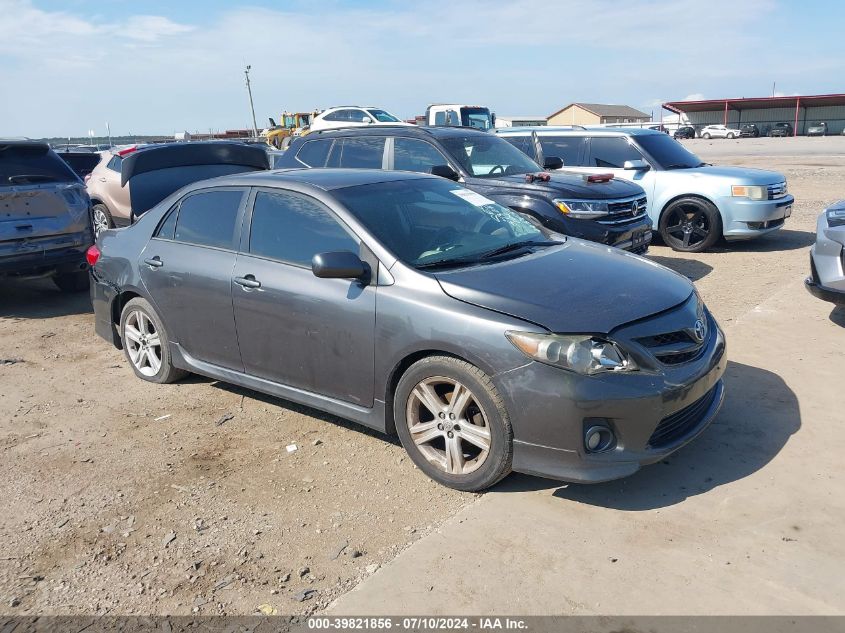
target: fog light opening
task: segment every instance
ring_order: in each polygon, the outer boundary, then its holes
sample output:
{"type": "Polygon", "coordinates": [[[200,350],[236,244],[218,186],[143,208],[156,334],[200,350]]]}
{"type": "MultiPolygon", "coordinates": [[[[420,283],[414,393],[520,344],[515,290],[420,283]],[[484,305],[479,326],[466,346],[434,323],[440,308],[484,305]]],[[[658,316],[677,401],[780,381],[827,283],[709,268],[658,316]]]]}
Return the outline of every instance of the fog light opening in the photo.
{"type": "Polygon", "coordinates": [[[584,439],[584,443],[588,452],[595,453],[603,452],[612,448],[615,443],[615,437],[613,433],[608,427],[602,426],[592,426],[585,431],[584,439]]]}

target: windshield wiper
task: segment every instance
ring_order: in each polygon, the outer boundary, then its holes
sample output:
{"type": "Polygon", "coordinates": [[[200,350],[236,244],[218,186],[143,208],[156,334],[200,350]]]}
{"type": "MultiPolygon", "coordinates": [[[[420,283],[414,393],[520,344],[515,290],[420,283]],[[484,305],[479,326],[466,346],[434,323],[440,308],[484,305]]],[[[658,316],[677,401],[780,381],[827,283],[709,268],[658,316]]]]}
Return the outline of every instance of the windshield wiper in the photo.
{"type": "Polygon", "coordinates": [[[693,168],[693,166],[692,165],[684,164],[670,164],[665,167],[666,170],[682,169],[693,168]]]}
{"type": "Polygon", "coordinates": [[[498,248],[492,250],[481,255],[482,259],[487,259],[510,252],[533,246],[550,246],[559,243],[554,241],[548,241],[526,240],[528,241],[517,242],[506,244],[498,248]]]}
{"type": "Polygon", "coordinates": [[[452,267],[477,263],[480,261],[478,257],[466,257],[462,258],[456,258],[442,259],[415,265],[418,270],[427,270],[452,267]]]}

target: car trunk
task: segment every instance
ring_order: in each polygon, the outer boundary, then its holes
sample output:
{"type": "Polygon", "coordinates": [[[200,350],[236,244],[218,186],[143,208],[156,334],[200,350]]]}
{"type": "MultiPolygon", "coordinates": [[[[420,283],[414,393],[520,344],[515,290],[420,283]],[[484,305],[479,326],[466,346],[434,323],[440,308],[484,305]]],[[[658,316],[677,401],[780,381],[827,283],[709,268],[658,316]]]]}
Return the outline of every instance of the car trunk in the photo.
{"type": "MultiPolygon", "coordinates": [[[[6,255],[18,250],[14,245],[23,248],[24,243],[31,248],[42,239],[52,240],[57,235],[84,233],[88,226],[88,202],[80,183],[58,184],[49,184],[0,187],[0,241],[4,246],[1,252],[6,255]]],[[[55,246],[42,244],[37,248],[41,251],[55,246]]],[[[59,243],[56,248],[64,247],[59,243]]]]}

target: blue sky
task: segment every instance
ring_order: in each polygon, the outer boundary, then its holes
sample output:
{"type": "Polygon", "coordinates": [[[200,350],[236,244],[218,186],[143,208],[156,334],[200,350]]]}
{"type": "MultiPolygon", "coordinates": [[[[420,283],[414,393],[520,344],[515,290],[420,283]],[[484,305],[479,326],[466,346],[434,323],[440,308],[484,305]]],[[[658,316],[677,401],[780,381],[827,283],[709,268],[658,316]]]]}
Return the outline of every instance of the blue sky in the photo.
{"type": "Polygon", "coordinates": [[[787,0],[510,0],[455,0],[344,2],[332,0],[235,2],[180,0],[0,0],[0,135],[33,136],[104,134],[107,120],[114,134],[214,130],[249,126],[250,115],[243,79],[243,65],[250,64],[259,127],[284,110],[307,110],[350,102],[381,106],[404,118],[423,112],[430,101],[485,103],[501,115],[547,115],[573,101],[623,103],[659,115],[659,103],[668,100],[770,95],[774,80],[781,94],[845,93],[845,56],[839,50],[845,7],[839,0],[798,2],[787,0]]]}

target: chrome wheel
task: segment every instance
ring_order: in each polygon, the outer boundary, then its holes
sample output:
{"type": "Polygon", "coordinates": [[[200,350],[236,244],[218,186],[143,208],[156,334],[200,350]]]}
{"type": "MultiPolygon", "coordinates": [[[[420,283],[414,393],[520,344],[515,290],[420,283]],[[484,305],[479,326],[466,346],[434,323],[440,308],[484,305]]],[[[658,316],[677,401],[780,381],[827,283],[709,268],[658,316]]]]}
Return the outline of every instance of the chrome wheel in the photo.
{"type": "Polygon", "coordinates": [[[466,475],[480,468],[489,455],[491,444],[491,434],[486,415],[474,395],[465,385],[451,378],[436,376],[421,381],[412,390],[407,402],[406,419],[412,441],[426,460],[443,472],[453,475],[466,475]]]}
{"type": "Polygon", "coordinates": [[[101,232],[110,228],[110,224],[109,219],[103,209],[98,206],[94,208],[92,213],[95,238],[99,236],[101,232]]]}
{"type": "Polygon", "coordinates": [[[153,322],[149,316],[140,310],[134,310],[127,316],[124,327],[124,343],[130,360],[138,371],[144,375],[151,377],[158,374],[162,365],[162,342],[153,322]]]}

